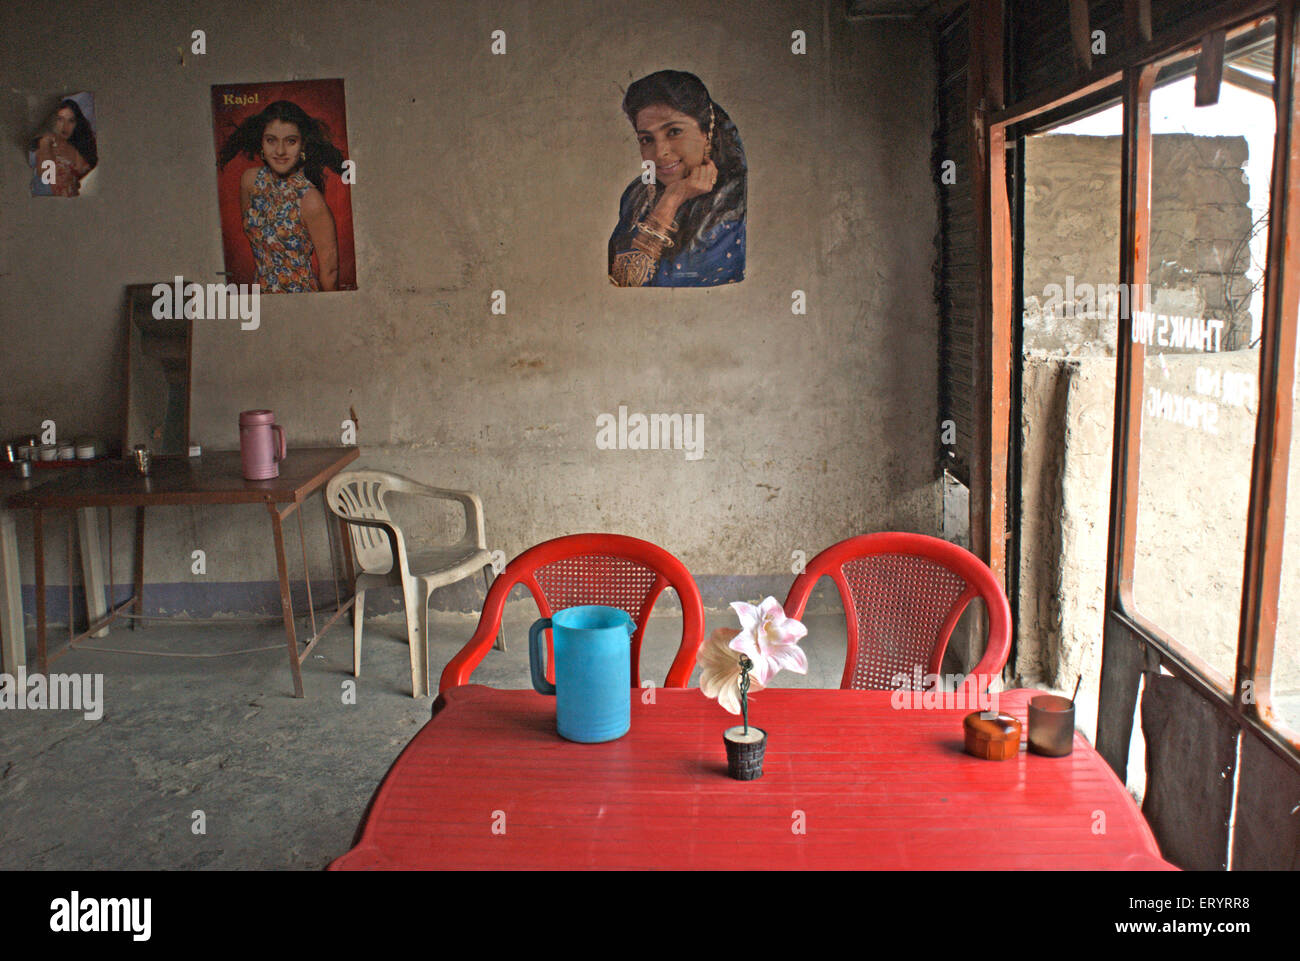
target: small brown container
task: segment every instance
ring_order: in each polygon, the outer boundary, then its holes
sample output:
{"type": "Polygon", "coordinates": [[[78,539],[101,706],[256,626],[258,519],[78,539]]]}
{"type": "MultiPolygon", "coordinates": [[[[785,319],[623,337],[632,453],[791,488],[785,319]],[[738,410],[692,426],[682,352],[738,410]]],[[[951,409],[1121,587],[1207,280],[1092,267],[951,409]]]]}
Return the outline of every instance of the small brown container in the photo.
{"type": "Polygon", "coordinates": [[[751,725],[746,733],[742,726],[734,726],[724,731],[724,739],[728,760],[728,772],[731,777],[738,780],[753,780],[761,777],[766,741],[766,732],[751,725]]]}
{"type": "Polygon", "coordinates": [[[988,719],[983,718],[981,712],[974,712],[964,717],[965,745],[966,753],[985,760],[1006,760],[1016,757],[1019,753],[1022,727],[1019,721],[1010,715],[1002,713],[988,719]]]}

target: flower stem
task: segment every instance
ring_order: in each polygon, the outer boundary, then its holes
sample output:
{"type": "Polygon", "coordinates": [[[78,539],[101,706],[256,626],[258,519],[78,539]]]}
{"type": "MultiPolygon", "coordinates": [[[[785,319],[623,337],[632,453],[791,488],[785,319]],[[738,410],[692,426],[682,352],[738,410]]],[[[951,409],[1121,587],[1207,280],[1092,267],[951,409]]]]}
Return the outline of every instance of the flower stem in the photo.
{"type": "Polygon", "coordinates": [[[750,685],[749,671],[753,666],[752,661],[745,655],[741,653],[740,660],[741,674],[739,682],[743,720],[743,733],[746,737],[748,733],[747,706],[747,695],[750,685]]]}

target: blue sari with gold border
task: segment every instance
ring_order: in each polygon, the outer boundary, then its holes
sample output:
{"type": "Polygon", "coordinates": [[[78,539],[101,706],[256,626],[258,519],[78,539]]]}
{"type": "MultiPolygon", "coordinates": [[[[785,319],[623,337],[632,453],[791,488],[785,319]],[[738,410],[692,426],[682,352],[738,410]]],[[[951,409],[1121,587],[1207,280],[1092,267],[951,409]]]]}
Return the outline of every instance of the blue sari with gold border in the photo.
{"type": "MultiPolygon", "coordinates": [[[[744,279],[746,243],[746,222],[742,206],[740,214],[734,212],[715,218],[708,218],[692,240],[686,242],[683,249],[674,248],[666,252],[642,286],[665,287],[709,287],[739,282],[744,279]]],[[[637,224],[647,212],[645,185],[638,179],[633,181],[625,190],[620,201],[619,220],[609,241],[609,262],[611,270],[616,254],[631,249],[631,241],[637,224]]],[[[743,189],[743,184],[735,184],[736,188],[743,189]]]]}

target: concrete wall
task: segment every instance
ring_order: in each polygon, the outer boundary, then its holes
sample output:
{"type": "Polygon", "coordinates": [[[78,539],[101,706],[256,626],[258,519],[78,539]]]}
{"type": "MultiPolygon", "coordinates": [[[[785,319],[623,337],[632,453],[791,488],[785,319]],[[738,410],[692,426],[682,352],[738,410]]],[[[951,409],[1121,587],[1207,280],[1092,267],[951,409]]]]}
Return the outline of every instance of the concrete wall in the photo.
{"type": "MultiPolygon", "coordinates": [[[[1063,287],[1071,274],[1075,284],[1114,284],[1118,282],[1121,151],[1120,138],[1052,134],[1028,138],[1026,148],[1024,293],[1025,297],[1025,344],[1028,349],[1063,350],[1074,356],[1090,353],[1114,354],[1118,311],[1098,308],[1096,314],[1077,297],[1073,299],[1088,316],[1044,310],[1044,289],[1053,284],[1063,287]]],[[[1224,320],[1224,350],[1250,345],[1249,251],[1245,243],[1253,225],[1244,167],[1247,157],[1246,138],[1163,134],[1152,137],[1152,222],[1150,282],[1157,310],[1224,320]]]]}
{"type": "MultiPolygon", "coordinates": [[[[45,4],[22,0],[0,8],[0,90],[6,149],[0,161],[0,426],[11,435],[53,418],[62,434],[119,435],[124,344],[122,286],[174,277],[214,282],[222,266],[208,88],[215,83],[344,77],[352,152],[359,291],[263,298],[260,330],[200,322],[194,347],[193,438],[210,450],[236,447],[239,410],[273,407],[294,445],[338,444],[341,422],[356,410],[363,463],[482,494],[491,546],[509,556],[547,537],[590,529],[645,536],[679,555],[719,602],[789,586],[791,550],[814,552],[846,536],[888,527],[938,533],[942,506],[933,466],[938,326],[931,274],[937,205],[929,162],[933,85],[928,37],[912,24],[848,23],[837,0],[616,4],[562,0],[496,5],[445,2],[109,4],[67,1],[53,17],[45,4]],[[665,66],[695,71],[738,123],[750,164],[748,279],[713,290],[619,290],[606,281],[605,251],[621,192],[640,169],[635,138],[618,105],[629,81],[665,66]],[[22,142],[34,132],[50,96],[84,88],[96,93],[101,159],[96,194],[69,201],[30,198],[22,142]],[[596,450],[596,417],[626,404],[631,411],[703,414],[705,456],[688,462],[681,452],[596,450]],[[188,51],[193,29],[207,30],[207,55],[188,51]],[[489,54],[490,33],[507,31],[507,55],[489,54]],[[791,31],[806,31],[807,54],[791,54],[791,31]],[[492,291],[506,291],[507,314],[490,313],[492,291]],[[793,290],[806,292],[807,315],[791,314],[793,290]]],[[[152,512],[147,548],[150,606],[170,611],[275,609],[270,537],[263,510],[166,508],[152,512]],[[207,577],[190,575],[190,551],[207,551],[207,577]]],[[[306,514],[314,575],[321,576],[328,555],[316,504],[306,514]]],[[[127,516],[118,517],[118,578],[128,574],[127,516]]],[[[443,596],[446,607],[477,603],[472,591],[443,596]]]]}

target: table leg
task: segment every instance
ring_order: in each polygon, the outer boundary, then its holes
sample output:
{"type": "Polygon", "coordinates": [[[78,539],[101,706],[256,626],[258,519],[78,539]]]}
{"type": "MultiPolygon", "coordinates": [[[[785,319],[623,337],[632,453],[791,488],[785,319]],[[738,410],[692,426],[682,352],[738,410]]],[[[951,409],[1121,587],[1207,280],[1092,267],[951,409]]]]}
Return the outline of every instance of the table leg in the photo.
{"type": "Polygon", "coordinates": [[[135,616],[132,620],[132,629],[142,629],[146,626],[142,618],[143,610],[144,562],[145,526],[145,510],[144,506],[138,506],[136,511],[135,551],[134,564],[134,601],[132,605],[132,612],[135,616]]]}
{"type": "Polygon", "coordinates": [[[12,675],[16,675],[18,669],[26,665],[25,629],[21,593],[21,580],[18,556],[15,519],[12,513],[0,507],[0,639],[3,643],[3,670],[12,675]]]}
{"type": "Polygon", "coordinates": [[[296,636],[288,575],[281,515],[272,501],[267,503],[271,521],[274,541],[288,656],[294,683],[295,697],[304,697],[304,692],[296,636]]]}
{"type": "Polygon", "coordinates": [[[74,565],[73,560],[74,546],[73,517],[69,513],[66,534],[66,562],[65,566],[67,581],[67,601],[69,640],[69,649],[73,646],[76,636],[74,613],[74,589],[72,571],[74,565]]]}
{"type": "Polygon", "coordinates": [[[299,519],[300,540],[309,612],[313,639],[317,636],[317,630],[314,609],[314,602],[310,580],[310,573],[305,545],[305,536],[302,512],[300,508],[296,512],[299,519]]]}
{"type": "Polygon", "coordinates": [[[37,663],[38,671],[43,674],[48,673],[48,667],[46,643],[46,611],[43,512],[40,508],[33,510],[34,573],[37,644],[37,663]]]}
{"type": "MultiPolygon", "coordinates": [[[[106,599],[102,552],[100,542],[97,508],[82,508],[77,511],[78,532],[81,549],[82,567],[88,623],[92,624],[106,616],[108,612],[106,599]]],[[[91,636],[100,637],[108,635],[110,629],[106,626],[91,636]]]]}

